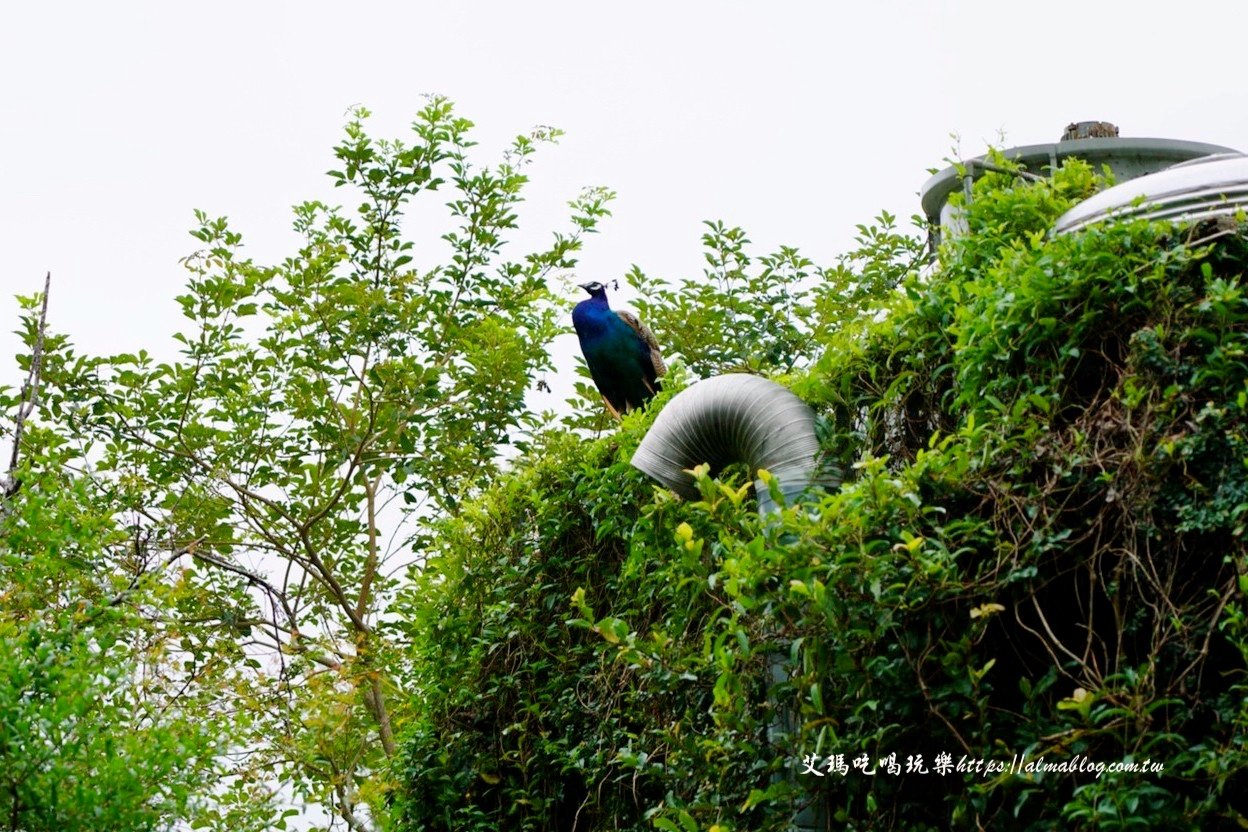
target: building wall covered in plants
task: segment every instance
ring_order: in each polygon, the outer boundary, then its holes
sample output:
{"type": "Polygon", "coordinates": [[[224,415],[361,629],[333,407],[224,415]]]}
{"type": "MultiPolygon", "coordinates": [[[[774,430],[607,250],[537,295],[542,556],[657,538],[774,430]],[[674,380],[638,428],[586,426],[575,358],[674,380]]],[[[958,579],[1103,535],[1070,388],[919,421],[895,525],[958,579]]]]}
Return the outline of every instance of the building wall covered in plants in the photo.
{"type": "Polygon", "coordinates": [[[1248,823],[1248,629],[1244,598],[1248,585],[1248,307],[1243,276],[1248,250],[1242,225],[1230,220],[1187,227],[1121,222],[1051,239],[1052,220],[1105,183],[1083,163],[1070,162],[1045,183],[992,174],[977,183],[967,235],[945,243],[934,267],[920,269],[922,242],[893,231],[890,218],[861,230],[862,248],[833,268],[818,270],[790,249],[752,263],[739,233],[711,225],[712,273],[693,290],[632,276],[649,300],[642,310],[661,340],[680,344],[682,365],[653,407],[598,435],[574,426],[547,432],[441,530],[441,542],[401,604],[419,691],[392,777],[396,829],[586,829],[781,830],[801,822],[851,830],[1026,829],[1236,829],[1248,823]],[[769,518],[758,517],[747,471],[699,472],[703,500],[683,502],[655,487],[627,463],[654,412],[692,376],[693,371],[769,373],[818,411],[825,470],[839,470],[842,481],[769,518]]]}

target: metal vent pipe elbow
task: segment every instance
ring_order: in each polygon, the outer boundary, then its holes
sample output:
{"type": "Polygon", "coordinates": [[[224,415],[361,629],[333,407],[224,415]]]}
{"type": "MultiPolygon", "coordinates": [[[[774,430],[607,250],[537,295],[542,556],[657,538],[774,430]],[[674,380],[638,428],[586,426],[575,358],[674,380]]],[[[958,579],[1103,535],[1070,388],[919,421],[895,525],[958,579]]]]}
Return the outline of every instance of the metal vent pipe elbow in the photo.
{"type": "MultiPolygon", "coordinates": [[[[762,467],[773,475],[787,503],[791,503],[811,486],[819,450],[815,429],[815,414],[809,406],[785,387],[762,377],[745,374],[730,374],[699,381],[674,397],[663,409],[633,455],[631,464],[686,499],[697,500],[701,496],[692,477],[686,470],[707,462],[713,475],[731,463],[742,462],[748,465],[752,477],[762,467]]],[[[779,510],[764,483],[755,481],[760,515],[779,510]]]]}
{"type": "MultiPolygon", "coordinates": [[[[763,467],[773,475],[786,504],[792,504],[814,484],[819,445],[815,436],[815,411],[788,389],[765,378],[743,373],[704,379],[675,395],[658,416],[633,454],[633,465],[686,499],[695,500],[701,496],[693,477],[685,471],[707,462],[713,474],[733,463],[749,464],[751,476],[763,467]]],[[[775,742],[799,732],[799,718],[791,706],[771,697],[777,713],[767,733],[775,742]]],[[[797,812],[794,818],[794,830],[813,832],[827,827],[825,809],[818,802],[797,812]]],[[[788,680],[792,673],[787,649],[771,653],[768,660],[773,684],[788,680]]],[[[759,514],[765,516],[779,509],[763,481],[755,480],[754,489],[759,501],[759,514]]],[[[775,774],[775,781],[788,779],[796,787],[795,769],[775,774]]]]}
{"type": "MultiPolygon", "coordinates": [[[[731,463],[744,462],[753,476],[760,467],[771,472],[786,503],[793,504],[814,484],[819,450],[813,410],[787,388],[759,376],[733,373],[700,381],[673,397],[661,412],[634,453],[631,464],[686,499],[697,500],[701,495],[692,476],[686,470],[707,462],[714,474],[731,463]]],[[[771,698],[777,712],[768,732],[773,741],[799,734],[797,716],[790,705],[771,698]]],[[[827,828],[826,813],[819,803],[800,810],[795,816],[793,828],[804,832],[827,828]]],[[[769,655],[771,682],[781,683],[793,675],[787,649],[769,655]]],[[[760,516],[765,516],[779,509],[765,484],[755,481],[760,516]]],[[[776,773],[775,780],[788,779],[796,786],[795,768],[786,774],[776,773]]]]}

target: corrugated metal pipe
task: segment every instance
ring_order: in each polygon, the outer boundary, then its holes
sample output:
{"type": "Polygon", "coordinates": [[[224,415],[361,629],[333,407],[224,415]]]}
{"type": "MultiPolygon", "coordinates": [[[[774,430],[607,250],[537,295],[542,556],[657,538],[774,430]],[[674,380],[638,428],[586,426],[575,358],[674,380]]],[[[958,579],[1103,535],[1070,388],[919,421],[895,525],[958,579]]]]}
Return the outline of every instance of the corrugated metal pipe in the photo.
{"type": "MultiPolygon", "coordinates": [[[[701,498],[689,469],[707,462],[713,475],[731,463],[744,462],[753,474],[761,467],[772,474],[787,502],[793,502],[812,486],[819,449],[815,431],[815,415],[811,408],[785,387],[767,379],[749,374],[730,374],[699,381],[674,397],[663,409],[633,455],[632,465],[688,500],[701,498]]],[[[765,485],[755,481],[760,515],[779,510],[765,485]]]]}
{"type": "MultiPolygon", "coordinates": [[[[786,503],[793,504],[814,486],[833,483],[816,477],[819,450],[813,410],[787,388],[769,380],[748,374],[730,374],[700,381],[678,394],[666,405],[635,452],[631,464],[688,500],[702,497],[688,469],[709,462],[712,474],[737,461],[747,464],[752,475],[761,467],[771,472],[786,503]]],[[[776,715],[768,731],[771,741],[778,745],[800,733],[797,714],[789,704],[776,702],[776,715]]],[[[794,816],[792,829],[807,832],[828,828],[822,804],[802,806],[794,816]]],[[[772,683],[785,683],[793,675],[788,651],[778,650],[767,657],[772,683]]],[[[765,484],[755,481],[760,516],[765,516],[779,509],[765,484]]],[[[790,760],[787,773],[776,776],[797,785],[797,760],[790,760]]]]}

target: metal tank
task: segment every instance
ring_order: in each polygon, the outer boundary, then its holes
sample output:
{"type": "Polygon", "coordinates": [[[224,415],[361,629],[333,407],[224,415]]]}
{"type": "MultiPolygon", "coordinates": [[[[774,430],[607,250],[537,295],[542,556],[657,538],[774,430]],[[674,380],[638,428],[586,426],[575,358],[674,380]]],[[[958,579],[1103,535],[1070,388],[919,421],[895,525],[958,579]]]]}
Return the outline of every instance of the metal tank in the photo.
{"type": "MultiPolygon", "coordinates": [[[[1107,122],[1079,122],[1070,125],[1059,142],[1012,147],[1001,151],[1003,157],[1024,167],[1023,178],[1044,178],[1068,157],[1080,158],[1097,168],[1107,165],[1118,183],[1122,183],[1164,170],[1178,164],[1215,155],[1238,154],[1235,150],[1215,144],[1162,138],[1122,137],[1117,135],[1118,128],[1107,122]]],[[[932,251],[939,245],[942,233],[959,234],[967,229],[958,208],[949,204],[949,197],[960,189],[969,203],[974,181],[987,172],[1002,170],[986,155],[964,161],[960,166],[950,166],[931,177],[921,189],[921,202],[924,214],[932,230],[932,251]]]]}

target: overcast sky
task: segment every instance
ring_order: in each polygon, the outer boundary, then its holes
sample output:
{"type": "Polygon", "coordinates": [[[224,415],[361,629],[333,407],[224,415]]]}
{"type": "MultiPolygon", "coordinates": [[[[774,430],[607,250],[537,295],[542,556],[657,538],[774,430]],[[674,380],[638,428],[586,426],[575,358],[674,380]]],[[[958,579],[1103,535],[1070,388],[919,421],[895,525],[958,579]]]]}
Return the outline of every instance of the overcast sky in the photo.
{"type": "MultiPolygon", "coordinates": [[[[1243,3],[1053,2],[664,2],[275,2],[83,2],[6,3],[0,14],[0,153],[5,173],[0,190],[0,308],[7,332],[16,326],[15,293],[34,293],[53,272],[51,322],[88,351],[170,350],[169,334],[182,325],[173,299],[185,281],[178,259],[194,250],[192,209],[228,216],[255,260],[273,263],[293,251],[290,205],[309,199],[343,200],[324,175],[352,104],[370,107],[374,134],[402,138],[427,92],[448,95],[476,125],[484,162],[493,162],[510,137],[542,123],[568,132],[560,145],[541,152],[522,221],[532,230],[560,229],[567,201],[588,184],[617,190],[613,218],[590,240],[576,274],[583,279],[621,277],[634,262],[649,274],[678,278],[701,273],[701,221],[716,218],[747,229],[759,255],[787,243],[825,264],[851,246],[855,225],[886,209],[904,218],[914,213],[929,168],[944,167],[957,142],[963,156],[979,155],[987,145],[1054,142],[1070,120],[1109,120],[1127,135],[1192,139],[1248,149],[1248,109],[1243,105],[1243,3]]],[[[13,337],[1,339],[0,383],[17,384],[13,337]]]]}

